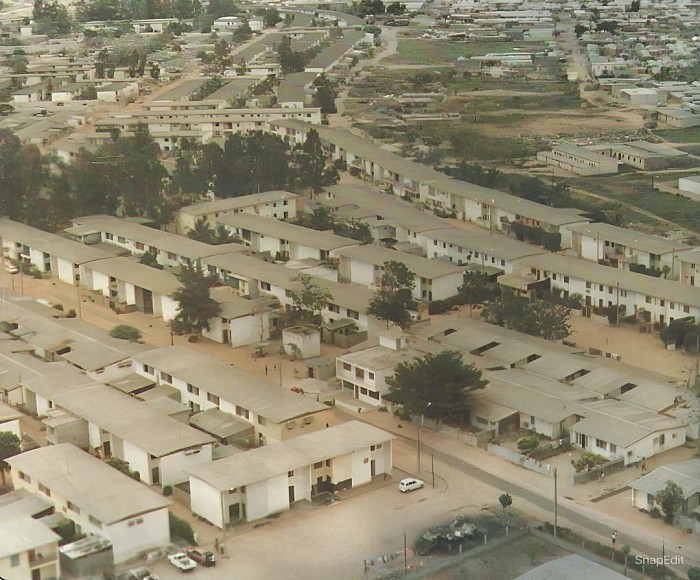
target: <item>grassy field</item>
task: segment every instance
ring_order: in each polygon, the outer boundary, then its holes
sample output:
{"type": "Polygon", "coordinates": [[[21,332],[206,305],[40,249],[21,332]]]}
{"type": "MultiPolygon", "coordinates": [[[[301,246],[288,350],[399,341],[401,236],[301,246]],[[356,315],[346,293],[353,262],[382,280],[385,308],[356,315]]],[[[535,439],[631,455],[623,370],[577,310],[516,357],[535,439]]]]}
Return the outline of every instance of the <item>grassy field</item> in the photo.
{"type": "Polygon", "coordinates": [[[382,64],[438,65],[443,64],[455,64],[458,57],[463,56],[467,58],[471,56],[481,55],[491,52],[511,52],[515,47],[522,48],[521,45],[508,42],[458,42],[446,40],[425,40],[410,38],[404,38],[398,40],[398,54],[382,60],[382,64]]]}
{"type": "MultiPolygon", "coordinates": [[[[572,181],[571,186],[603,196],[611,200],[630,204],[652,213],[657,216],[680,225],[692,231],[700,233],[700,205],[682,196],[651,189],[650,177],[637,174],[630,174],[621,177],[598,178],[572,181]]],[[[654,221],[647,217],[645,222],[650,223],[654,221]]]]}
{"type": "Polygon", "coordinates": [[[483,112],[491,112],[501,110],[524,110],[533,113],[540,111],[546,111],[574,109],[579,111],[581,100],[578,95],[560,94],[553,94],[548,94],[538,95],[495,97],[490,95],[482,98],[478,98],[465,103],[463,110],[465,113],[476,114],[483,112]]]}
{"type": "Polygon", "coordinates": [[[653,131],[653,133],[673,143],[700,143],[700,127],[691,127],[693,128],[677,129],[666,129],[653,131]]]}

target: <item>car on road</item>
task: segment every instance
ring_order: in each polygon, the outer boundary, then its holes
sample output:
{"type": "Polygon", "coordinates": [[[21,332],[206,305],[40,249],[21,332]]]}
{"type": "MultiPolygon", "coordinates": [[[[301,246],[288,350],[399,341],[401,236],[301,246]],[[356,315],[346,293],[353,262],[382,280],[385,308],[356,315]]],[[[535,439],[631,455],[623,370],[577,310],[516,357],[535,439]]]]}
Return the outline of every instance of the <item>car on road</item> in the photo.
{"type": "Polygon", "coordinates": [[[212,567],[216,565],[216,562],[214,553],[210,551],[205,551],[195,547],[191,547],[186,550],[187,556],[196,562],[196,563],[205,567],[212,567]]]}
{"type": "Polygon", "coordinates": [[[423,488],[425,484],[422,480],[411,478],[407,478],[400,481],[399,486],[399,490],[402,492],[408,492],[423,488]]]}
{"type": "Polygon", "coordinates": [[[174,566],[184,572],[190,571],[195,569],[197,565],[195,561],[188,557],[185,552],[178,552],[173,554],[168,555],[168,561],[174,566]]]}

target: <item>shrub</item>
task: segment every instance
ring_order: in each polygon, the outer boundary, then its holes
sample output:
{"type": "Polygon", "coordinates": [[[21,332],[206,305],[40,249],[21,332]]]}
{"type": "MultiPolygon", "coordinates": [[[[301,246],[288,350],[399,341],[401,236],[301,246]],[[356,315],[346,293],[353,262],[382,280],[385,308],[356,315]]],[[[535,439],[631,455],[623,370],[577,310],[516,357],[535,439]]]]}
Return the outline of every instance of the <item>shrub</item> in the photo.
{"type": "Polygon", "coordinates": [[[661,513],[659,509],[655,506],[649,510],[649,514],[651,518],[656,519],[660,518],[662,514],[661,513]]]}
{"type": "Polygon", "coordinates": [[[167,485],[163,487],[163,491],[162,492],[164,496],[171,496],[173,493],[173,489],[171,485],[167,485]]]}
{"type": "Polygon", "coordinates": [[[198,338],[197,335],[190,335],[188,338],[188,342],[190,343],[194,343],[198,342],[198,338]]]}
{"type": "Polygon", "coordinates": [[[533,451],[539,447],[539,438],[533,435],[529,435],[521,438],[517,442],[517,446],[520,451],[526,454],[533,451]]]}
{"type": "Polygon", "coordinates": [[[77,315],[75,309],[69,309],[66,315],[67,318],[76,318],[77,315]]]}
{"type": "Polygon", "coordinates": [[[581,458],[577,460],[571,460],[571,464],[575,469],[577,473],[587,469],[595,468],[596,466],[601,465],[607,463],[608,460],[601,456],[593,454],[588,452],[584,452],[581,458]]]}
{"type": "Polygon", "coordinates": [[[171,536],[180,538],[187,541],[189,544],[196,545],[196,540],[194,536],[194,532],[190,524],[185,520],[180,518],[169,512],[169,521],[171,536]]]}
{"type": "Polygon", "coordinates": [[[53,308],[60,311],[64,311],[64,306],[61,304],[56,304],[52,306],[54,307],[53,308]]]}
{"type": "Polygon", "coordinates": [[[127,340],[131,342],[137,342],[142,337],[141,332],[137,329],[131,326],[127,325],[119,325],[112,328],[109,333],[111,337],[124,340],[127,340]]]}

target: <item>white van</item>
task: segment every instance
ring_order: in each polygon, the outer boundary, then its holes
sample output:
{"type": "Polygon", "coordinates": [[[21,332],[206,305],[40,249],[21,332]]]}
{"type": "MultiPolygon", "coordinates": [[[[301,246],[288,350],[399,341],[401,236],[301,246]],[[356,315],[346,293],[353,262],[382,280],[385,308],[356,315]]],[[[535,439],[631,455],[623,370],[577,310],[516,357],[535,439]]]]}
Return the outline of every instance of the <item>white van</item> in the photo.
{"type": "Polygon", "coordinates": [[[417,479],[407,478],[400,481],[399,486],[399,490],[402,492],[407,492],[423,488],[424,486],[424,482],[417,479]]]}

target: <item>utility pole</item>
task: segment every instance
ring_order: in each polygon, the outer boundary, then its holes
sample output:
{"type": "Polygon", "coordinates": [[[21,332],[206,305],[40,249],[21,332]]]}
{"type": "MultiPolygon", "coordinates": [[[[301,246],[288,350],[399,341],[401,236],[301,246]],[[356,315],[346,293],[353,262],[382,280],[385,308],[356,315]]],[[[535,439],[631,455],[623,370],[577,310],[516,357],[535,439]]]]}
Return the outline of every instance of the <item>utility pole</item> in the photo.
{"type": "Polygon", "coordinates": [[[432,482],[432,486],[434,490],[435,488],[435,481],[434,462],[434,454],[435,453],[431,452],[431,462],[432,482]]]}
{"type": "Polygon", "coordinates": [[[619,281],[616,286],[617,301],[616,306],[617,310],[616,312],[615,323],[618,328],[620,324],[619,317],[620,319],[620,286],[619,281]]]}
{"type": "Polygon", "coordinates": [[[431,406],[433,402],[429,402],[423,409],[420,416],[420,421],[418,425],[417,434],[417,472],[420,476],[421,466],[421,456],[420,437],[421,429],[423,424],[424,418],[424,414],[425,410],[431,406]]]}
{"type": "Polygon", "coordinates": [[[553,471],[554,479],[554,526],[553,530],[555,539],[557,538],[558,532],[558,504],[557,481],[557,468],[555,467],[553,471]]]}
{"type": "Polygon", "coordinates": [[[404,532],[404,576],[405,578],[408,574],[407,551],[407,539],[406,532],[404,532]]]}
{"type": "Polygon", "coordinates": [[[80,285],[79,281],[76,282],[77,298],[77,315],[79,319],[82,319],[81,297],[80,285]]]}

